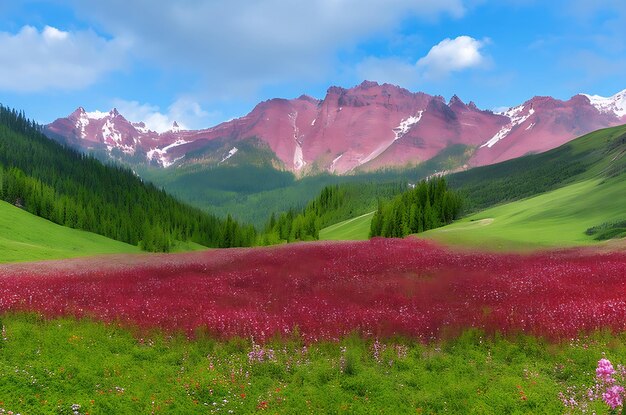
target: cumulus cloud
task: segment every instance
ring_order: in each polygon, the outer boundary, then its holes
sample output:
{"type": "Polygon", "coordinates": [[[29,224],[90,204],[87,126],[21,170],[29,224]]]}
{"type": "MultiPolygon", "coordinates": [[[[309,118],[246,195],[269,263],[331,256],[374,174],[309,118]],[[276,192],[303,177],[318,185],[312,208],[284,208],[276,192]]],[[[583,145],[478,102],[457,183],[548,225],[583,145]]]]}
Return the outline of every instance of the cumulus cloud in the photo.
{"type": "Polygon", "coordinates": [[[0,90],[19,92],[35,92],[52,89],[63,90],[72,90],[79,89],[94,83],[105,74],[122,67],[127,45],[117,40],[107,40],[90,31],[68,32],[49,26],[44,27],[41,31],[31,26],[24,26],[17,34],[0,32],[0,90]]]}
{"type": "Polygon", "coordinates": [[[447,76],[449,73],[477,67],[481,67],[486,65],[488,61],[486,57],[482,54],[481,50],[489,40],[487,39],[481,41],[468,36],[460,36],[453,39],[447,38],[443,40],[438,44],[432,47],[426,56],[418,60],[417,67],[422,69],[426,77],[439,78],[447,76]]]}
{"type": "Polygon", "coordinates": [[[65,0],[74,2],[80,16],[104,28],[113,35],[131,41],[137,46],[132,53],[173,68],[183,67],[202,72],[212,95],[248,90],[261,86],[297,80],[320,80],[334,69],[337,51],[351,47],[372,36],[392,34],[400,23],[410,18],[431,20],[443,16],[461,17],[465,11],[463,0],[371,0],[365,4],[360,0],[314,0],[304,1],[260,0],[252,2],[248,0],[211,1],[197,0],[178,0],[159,3],[157,8],[152,0],[109,0],[105,2],[93,0],[65,0]]]}
{"type": "Polygon", "coordinates": [[[171,129],[175,121],[181,129],[194,129],[207,128],[210,124],[218,115],[203,110],[199,104],[193,100],[185,97],[186,98],[180,98],[170,105],[165,112],[161,112],[160,107],[146,103],[141,103],[137,101],[130,101],[119,99],[114,100],[113,104],[124,117],[132,122],[144,122],[148,128],[154,131],[161,132],[167,131],[171,129]]]}
{"type": "Polygon", "coordinates": [[[447,38],[431,48],[427,55],[421,58],[415,63],[396,57],[383,58],[369,57],[360,62],[356,67],[357,75],[364,79],[371,79],[410,87],[417,86],[421,81],[444,78],[451,73],[478,67],[487,67],[491,59],[482,52],[482,48],[488,43],[488,39],[480,41],[468,36],[460,36],[454,39],[447,38]]]}

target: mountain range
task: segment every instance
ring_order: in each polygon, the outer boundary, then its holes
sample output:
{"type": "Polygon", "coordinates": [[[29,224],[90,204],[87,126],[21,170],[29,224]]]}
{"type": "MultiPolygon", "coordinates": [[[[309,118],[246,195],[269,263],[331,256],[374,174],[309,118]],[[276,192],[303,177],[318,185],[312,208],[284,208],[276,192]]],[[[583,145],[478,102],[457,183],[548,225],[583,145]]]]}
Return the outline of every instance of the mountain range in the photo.
{"type": "Polygon", "coordinates": [[[432,158],[452,145],[464,145],[470,153],[466,167],[487,165],[534,153],[544,152],[594,130],[626,123],[626,90],[607,98],[595,95],[578,94],[565,101],[549,97],[534,97],[523,103],[502,112],[480,109],[473,102],[465,103],[455,95],[447,103],[444,97],[412,92],[394,85],[366,81],[350,89],[332,86],[321,100],[304,95],[294,99],[273,99],[259,103],[248,115],[201,130],[182,130],[175,121],[169,131],[158,133],[151,130],[141,121],[129,121],[115,109],[108,112],[88,112],[81,107],[68,116],[56,120],[44,128],[45,135],[81,150],[105,152],[107,156],[165,168],[178,165],[198,163],[212,165],[236,163],[242,148],[250,149],[251,145],[242,145],[253,140],[255,148],[270,149],[270,161],[275,167],[303,175],[324,172],[339,174],[418,164],[432,158]]]}

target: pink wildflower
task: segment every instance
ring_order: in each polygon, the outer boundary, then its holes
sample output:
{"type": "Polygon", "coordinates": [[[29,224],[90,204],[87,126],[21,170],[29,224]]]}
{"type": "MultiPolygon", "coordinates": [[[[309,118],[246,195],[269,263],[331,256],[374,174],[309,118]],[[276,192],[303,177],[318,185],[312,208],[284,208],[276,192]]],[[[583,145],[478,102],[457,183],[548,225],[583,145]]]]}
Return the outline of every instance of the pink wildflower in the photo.
{"type": "Polygon", "coordinates": [[[596,376],[600,379],[607,383],[611,383],[615,382],[612,376],[615,372],[615,371],[611,363],[608,359],[604,358],[598,361],[598,365],[596,371],[596,376]]]}
{"type": "Polygon", "coordinates": [[[616,409],[618,407],[622,405],[622,396],[624,392],[624,387],[617,385],[615,385],[608,388],[606,392],[602,394],[603,399],[606,404],[612,409],[616,409]]]}

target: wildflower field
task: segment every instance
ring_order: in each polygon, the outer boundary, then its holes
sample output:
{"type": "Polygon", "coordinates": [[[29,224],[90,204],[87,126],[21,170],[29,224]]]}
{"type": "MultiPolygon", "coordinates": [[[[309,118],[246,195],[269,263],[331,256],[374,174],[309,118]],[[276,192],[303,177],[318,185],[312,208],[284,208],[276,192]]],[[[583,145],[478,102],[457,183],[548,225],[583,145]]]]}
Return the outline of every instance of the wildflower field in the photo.
{"type": "Polygon", "coordinates": [[[621,410],[621,385],[613,384],[590,401],[588,392],[600,358],[626,363],[626,253],[585,249],[508,254],[455,251],[410,237],[402,240],[378,239],[361,242],[300,244],[269,248],[221,250],[172,255],[128,255],[0,266],[0,305],[2,332],[0,343],[0,411],[19,413],[331,413],[569,413],[610,410],[601,395],[610,392],[610,402],[621,410]]]}

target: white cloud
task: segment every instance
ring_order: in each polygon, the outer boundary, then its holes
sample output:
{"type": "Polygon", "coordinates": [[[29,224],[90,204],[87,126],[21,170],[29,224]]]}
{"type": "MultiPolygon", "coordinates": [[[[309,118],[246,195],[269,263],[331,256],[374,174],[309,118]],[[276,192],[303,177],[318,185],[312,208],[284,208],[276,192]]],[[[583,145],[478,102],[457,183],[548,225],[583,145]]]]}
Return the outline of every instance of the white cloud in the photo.
{"type": "Polygon", "coordinates": [[[427,80],[444,78],[452,72],[456,72],[472,68],[488,66],[490,59],[480,51],[490,41],[487,39],[480,41],[468,36],[460,36],[454,39],[445,39],[431,48],[427,55],[421,58],[414,64],[404,59],[393,57],[385,58],[369,57],[360,62],[356,67],[356,73],[359,78],[387,82],[408,87],[414,87],[427,80]]]}
{"type": "Polygon", "coordinates": [[[490,41],[487,38],[481,41],[468,36],[460,36],[454,39],[446,38],[438,44],[432,47],[426,56],[418,60],[417,67],[424,71],[424,75],[428,78],[442,78],[446,76],[450,73],[467,69],[484,66],[488,63],[488,59],[481,53],[481,49],[490,41]]]}
{"type": "Polygon", "coordinates": [[[502,113],[510,109],[512,107],[510,106],[499,106],[492,109],[492,112],[497,113],[502,113]]]}
{"type": "Polygon", "coordinates": [[[65,90],[80,89],[95,82],[108,72],[118,69],[123,65],[125,52],[127,45],[117,40],[107,40],[90,31],[68,32],[49,26],[40,31],[31,26],[25,26],[16,34],[0,32],[0,90],[20,92],[34,92],[52,89],[65,90]]]}
{"type": "Polygon", "coordinates": [[[181,67],[201,72],[212,95],[233,95],[263,86],[292,81],[320,81],[335,69],[337,52],[354,46],[360,42],[373,36],[392,36],[401,22],[411,18],[433,20],[443,15],[458,18],[465,13],[464,0],[371,0],[365,3],[360,0],[319,0],[297,1],[273,0],[231,0],[227,1],[181,0],[162,2],[156,8],[153,0],[107,0],[65,0],[74,2],[80,16],[98,25],[117,37],[127,39],[135,44],[134,54],[174,69],[181,67]]]}
{"type": "Polygon", "coordinates": [[[159,132],[163,132],[171,129],[175,121],[181,129],[194,129],[207,128],[210,124],[219,114],[211,113],[204,111],[198,103],[188,98],[180,98],[168,107],[167,112],[162,112],[158,106],[136,101],[128,101],[120,99],[113,100],[113,104],[124,117],[132,122],[144,122],[149,129],[159,132]]]}

